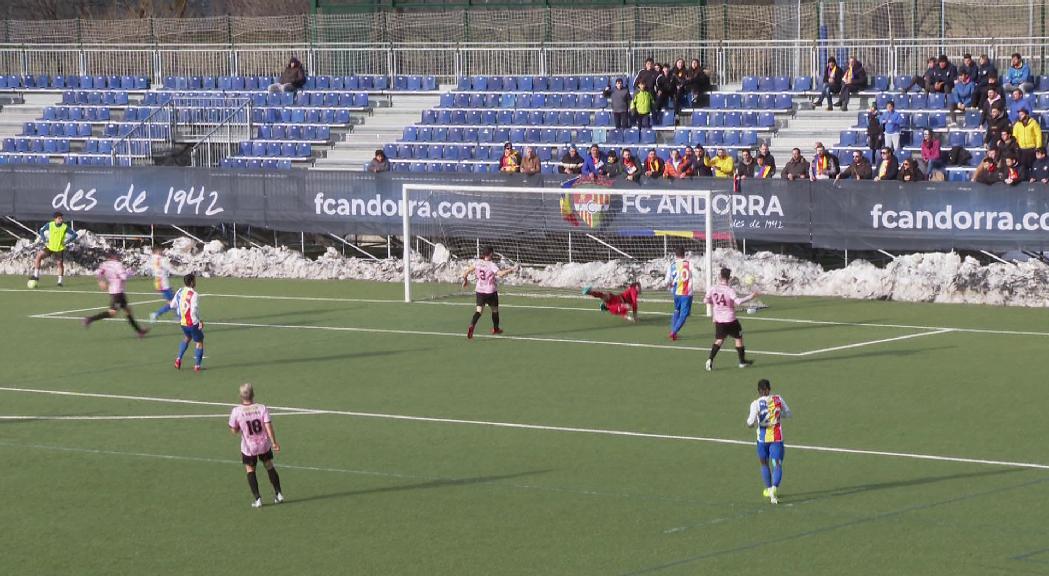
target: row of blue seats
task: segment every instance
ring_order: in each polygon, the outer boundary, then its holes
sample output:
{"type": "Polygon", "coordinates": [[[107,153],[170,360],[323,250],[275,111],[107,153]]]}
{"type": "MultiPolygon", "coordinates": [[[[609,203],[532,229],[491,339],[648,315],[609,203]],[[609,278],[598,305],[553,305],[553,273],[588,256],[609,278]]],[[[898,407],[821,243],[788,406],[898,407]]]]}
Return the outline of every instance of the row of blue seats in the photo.
{"type": "Polygon", "coordinates": [[[722,146],[732,147],[737,146],[757,146],[759,140],[757,131],[749,130],[696,130],[680,129],[675,131],[673,141],[675,145],[722,146]]]}
{"type": "Polygon", "coordinates": [[[64,105],[83,105],[126,106],[129,102],[128,93],[125,91],[89,91],[80,90],[76,91],[63,91],[61,103],[64,105]]]}
{"type": "Polygon", "coordinates": [[[221,161],[222,168],[249,169],[292,169],[292,164],[290,160],[276,159],[268,159],[264,160],[252,159],[244,159],[236,157],[228,157],[221,161]]]}
{"type": "MultiPolygon", "coordinates": [[[[538,143],[568,143],[577,139],[589,141],[593,138],[595,131],[589,129],[523,128],[434,128],[410,126],[405,128],[400,142],[494,143],[527,141],[538,143]]],[[[656,142],[656,132],[651,129],[641,130],[635,128],[626,130],[599,130],[607,138],[630,142],[656,142]]]]}
{"type": "MultiPolygon", "coordinates": [[[[415,144],[385,144],[383,148],[385,155],[392,160],[454,160],[483,161],[500,159],[503,153],[503,146],[477,145],[437,145],[415,144]]],[[[568,150],[564,145],[551,145],[533,145],[537,155],[541,161],[559,160],[568,150]]],[[[684,147],[690,144],[684,144],[673,147],[665,146],[651,146],[661,158],[668,158],[671,150],[677,149],[684,155],[684,147]]],[[[586,157],[586,149],[592,142],[588,140],[577,140],[572,142],[579,146],[579,154],[586,157]]],[[[598,145],[607,152],[608,148],[619,150],[620,146],[608,146],[613,143],[604,142],[598,145]]],[[[627,146],[634,155],[647,153],[648,147],[636,150],[627,146]]],[[[531,145],[522,143],[516,149],[523,154],[523,148],[531,145]]],[[[735,151],[730,149],[729,153],[735,156],[735,151]]]]}
{"type": "MultiPolygon", "coordinates": [[[[613,81],[615,77],[605,76],[466,76],[457,78],[457,90],[484,92],[491,91],[514,92],[572,92],[579,91],[588,92],[601,91],[613,81]]],[[[623,77],[624,81],[628,81],[627,77],[623,77]]]]}
{"type": "MultiPolygon", "coordinates": [[[[877,92],[888,91],[890,88],[889,84],[890,80],[889,76],[877,75],[872,78],[869,89],[877,92]]],[[[913,75],[899,75],[892,78],[892,86],[894,90],[901,91],[909,86],[913,78],[913,75]]],[[[1039,92],[1044,92],[1049,91],[1049,76],[1039,76],[1035,78],[1035,90],[1039,92]]],[[[910,86],[910,92],[922,92],[925,90],[920,86],[910,86]]],[[[1001,73],[1004,79],[1004,69],[1001,73]]]]}
{"type": "Polygon", "coordinates": [[[133,161],[129,158],[122,156],[113,157],[104,155],[91,156],[70,154],[65,157],[65,165],[93,166],[131,166],[133,161]]]}
{"type": "Polygon", "coordinates": [[[764,110],[787,111],[792,109],[794,104],[792,94],[781,94],[737,93],[715,92],[710,94],[710,108],[718,110],[764,110]]]}
{"type": "MultiPolygon", "coordinates": [[[[583,126],[613,126],[613,115],[607,111],[599,111],[595,114],[579,111],[512,111],[442,110],[429,110],[422,113],[422,125],[449,126],[583,126]]],[[[652,119],[653,126],[674,126],[675,116],[672,112],[655,112],[652,119]]]]}
{"type": "Polygon", "coordinates": [[[150,83],[149,78],[142,76],[64,76],[60,75],[52,76],[42,74],[40,75],[10,76],[0,76],[0,89],[64,89],[107,90],[148,90],[150,83]]]}
{"type": "Polygon", "coordinates": [[[43,165],[50,164],[50,157],[46,155],[28,155],[0,154],[0,165],[27,164],[41,164],[43,165]]]}
{"type": "MultiPolygon", "coordinates": [[[[162,86],[166,90],[219,90],[223,91],[256,90],[264,90],[278,81],[280,77],[268,76],[169,76],[164,78],[162,86]]],[[[351,75],[347,76],[307,76],[304,88],[308,90],[316,89],[325,90],[389,90],[390,84],[388,77],[378,75],[351,75]]]]}
{"type": "Polygon", "coordinates": [[[190,91],[181,91],[177,92],[148,92],[142,100],[142,105],[164,105],[174,100],[178,105],[227,107],[237,105],[237,99],[250,99],[254,106],[289,107],[323,107],[368,108],[370,101],[367,92],[330,92],[308,91],[271,93],[263,92],[232,92],[218,93],[214,96],[190,91]]]}
{"type": "Polygon", "coordinates": [[[69,120],[76,121],[106,121],[110,120],[110,108],[101,107],[57,106],[49,106],[44,108],[42,119],[52,121],[58,120],[63,121],[69,120]]]}
{"type": "Polygon", "coordinates": [[[351,110],[288,108],[254,108],[251,112],[252,122],[271,124],[277,123],[292,124],[308,124],[345,125],[350,123],[351,117],[351,110]]]}
{"type": "Polygon", "coordinates": [[[328,142],[331,138],[331,131],[330,127],[324,126],[285,126],[278,124],[263,124],[258,127],[258,139],[263,140],[319,141],[323,141],[328,142]]]}
{"type": "Polygon", "coordinates": [[[267,156],[272,157],[307,158],[312,156],[312,145],[306,142],[262,142],[253,140],[241,142],[239,146],[240,155],[248,157],[263,157],[267,156]]]}
{"type": "Polygon", "coordinates": [[[608,107],[608,99],[600,95],[581,94],[506,94],[488,93],[490,94],[442,93],[440,97],[439,108],[501,108],[505,109],[570,108],[596,109],[608,107]]]}
{"type": "MultiPolygon", "coordinates": [[[[852,152],[859,151],[876,169],[881,158],[872,159],[874,155],[872,151],[865,149],[847,148],[843,146],[836,146],[831,148],[831,152],[837,156],[842,169],[852,162],[852,152]]],[[[984,148],[980,147],[975,149],[969,149],[971,157],[968,166],[973,167],[977,166],[987,154],[984,148]]],[[[898,163],[902,163],[903,159],[912,158],[916,156],[913,150],[904,150],[901,145],[901,149],[894,152],[898,163]]],[[[946,151],[941,151],[941,158],[946,156],[946,151]]]]}
{"type": "MultiPolygon", "coordinates": [[[[500,172],[499,163],[494,161],[476,162],[429,162],[405,160],[391,161],[391,171],[401,173],[447,173],[470,174],[494,174],[500,172]]],[[[552,163],[540,165],[540,174],[554,175],[558,173],[558,166],[552,163]]]]}
{"type": "Polygon", "coordinates": [[[19,138],[4,138],[2,144],[2,151],[6,153],[36,153],[61,154],[70,152],[70,139],[64,139],[55,138],[41,139],[19,138]]]}
{"type": "Polygon", "coordinates": [[[812,78],[807,76],[797,77],[792,80],[790,76],[778,76],[774,77],[770,76],[759,77],[753,76],[744,76],[742,80],[742,92],[806,92],[811,90],[813,85],[812,78]]]}
{"type": "MultiPolygon", "coordinates": [[[[58,122],[39,121],[24,123],[20,136],[83,138],[92,136],[93,132],[92,125],[88,122],[58,122]]],[[[121,123],[108,123],[103,128],[103,136],[113,138],[122,137],[131,133],[139,123],[125,122],[121,123]]],[[[170,130],[170,126],[163,124],[151,125],[149,131],[156,139],[166,138],[170,130]]]]}
{"type": "Polygon", "coordinates": [[[772,128],[776,127],[776,118],[774,113],[770,112],[719,112],[697,111],[692,113],[690,123],[691,127],[727,127],[731,128],[740,127],[753,128],[757,127],[772,128]]]}

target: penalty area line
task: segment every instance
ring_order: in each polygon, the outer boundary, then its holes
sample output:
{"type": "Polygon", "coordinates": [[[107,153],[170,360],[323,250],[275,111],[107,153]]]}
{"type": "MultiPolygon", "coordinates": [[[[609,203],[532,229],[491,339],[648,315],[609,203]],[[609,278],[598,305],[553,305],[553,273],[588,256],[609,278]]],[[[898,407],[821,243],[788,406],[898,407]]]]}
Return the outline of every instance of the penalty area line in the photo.
{"type": "MultiPolygon", "coordinates": [[[[179,414],[175,415],[97,415],[81,416],[21,415],[0,415],[0,421],[125,421],[148,420],[170,420],[193,419],[228,418],[230,414],[179,414]]],[[[274,412],[270,416],[305,415],[319,414],[317,412],[307,411],[300,412],[296,411],[274,412]]]]}
{"type": "MultiPolygon", "coordinates": [[[[644,432],[492,421],[460,419],[351,411],[270,406],[275,411],[324,414],[390,420],[453,424],[537,431],[558,432],[634,438],[696,442],[729,445],[753,446],[755,442],[735,439],[697,436],[648,433],[644,432]]],[[[917,460],[986,465],[1028,469],[1049,470],[1049,464],[983,459],[890,451],[858,449],[812,445],[789,444],[789,448],[793,450],[912,459],[917,460]]],[[[75,392],[69,391],[0,387],[1,391],[98,398],[107,398],[156,402],[189,403],[212,405],[227,405],[221,403],[152,397],[75,392]]]]}
{"type": "MultiPolygon", "coordinates": [[[[84,312],[109,308],[109,306],[102,305],[84,308],[60,311],[30,315],[29,318],[46,318],[80,312],[84,312]]],[[[128,305],[137,304],[143,305],[166,301],[163,299],[153,299],[132,303],[128,305]]]]}

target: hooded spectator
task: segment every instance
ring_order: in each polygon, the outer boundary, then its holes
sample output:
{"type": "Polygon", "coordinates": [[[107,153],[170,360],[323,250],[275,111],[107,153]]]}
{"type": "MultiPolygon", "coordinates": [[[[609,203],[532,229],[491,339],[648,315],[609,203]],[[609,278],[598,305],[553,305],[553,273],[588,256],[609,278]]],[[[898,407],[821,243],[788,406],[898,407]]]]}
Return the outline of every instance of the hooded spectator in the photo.
{"type": "Polygon", "coordinates": [[[541,172],[541,162],[534,147],[528,146],[526,149],[524,157],[521,164],[521,173],[530,176],[541,172]]]}
{"type": "Polygon", "coordinates": [[[873,176],[873,171],[870,163],[861,151],[855,150],[852,153],[852,162],[835,177],[835,180],[845,179],[866,180],[870,180],[873,176]]]}
{"type": "Polygon", "coordinates": [[[584,162],[581,175],[595,178],[602,176],[607,176],[607,172],[605,169],[605,158],[597,144],[594,144],[589,148],[589,152],[584,162]]]}
{"type": "Polygon", "coordinates": [[[868,81],[867,74],[861,62],[854,57],[850,57],[842,78],[842,87],[838,104],[843,112],[848,110],[848,103],[852,94],[866,89],[868,85],[868,81]]]}
{"type": "Polygon", "coordinates": [[[827,60],[823,75],[823,85],[819,99],[812,103],[817,108],[823,105],[824,99],[826,99],[826,111],[833,111],[833,95],[840,94],[842,86],[842,79],[845,71],[839,66],[835,57],[831,56],[827,60]]]}
{"type": "Polygon", "coordinates": [[[1025,95],[1030,93],[1034,90],[1033,76],[1029,67],[1023,60],[1019,53],[1013,53],[1011,56],[1011,62],[1006,74],[1003,85],[1006,90],[1011,91],[1015,89],[1020,89],[1025,95]]]}
{"type": "Polygon", "coordinates": [[[306,75],[301,63],[296,57],[292,57],[281,74],[278,81],[268,87],[268,92],[295,92],[303,87],[306,82],[306,75]]]}
{"type": "Polygon", "coordinates": [[[1036,157],[1028,173],[1029,181],[1033,183],[1049,183],[1049,160],[1045,147],[1041,147],[1036,150],[1036,157]]]}
{"type": "Polygon", "coordinates": [[[389,172],[391,168],[390,163],[382,149],[377,149],[372,160],[368,163],[367,171],[374,173],[389,172]]]}
{"type": "Polygon", "coordinates": [[[609,98],[614,120],[614,125],[616,129],[624,130],[630,128],[630,121],[631,95],[629,91],[625,86],[622,78],[615,79],[615,88],[611,90],[609,98]]]}
{"type": "Polygon", "coordinates": [[[740,162],[735,167],[735,176],[739,178],[754,178],[757,165],[750,150],[742,150],[740,162]]]}
{"type": "Polygon", "coordinates": [[[716,156],[710,160],[710,165],[714,176],[718,178],[732,178],[735,173],[735,161],[733,157],[727,153],[726,148],[720,147],[716,151],[716,156]]]}
{"type": "Polygon", "coordinates": [[[810,176],[812,180],[823,180],[835,178],[840,171],[840,165],[837,157],[827,151],[821,142],[816,142],[816,153],[813,159],[810,163],[810,176]]]}
{"type": "Polygon", "coordinates": [[[650,149],[648,152],[642,168],[645,177],[655,179],[662,178],[664,171],[665,163],[657,154],[655,149],[650,149]]]}
{"type": "Polygon", "coordinates": [[[558,171],[563,174],[570,175],[577,175],[581,174],[584,160],[578,153],[577,148],[572,144],[562,157],[558,171]]]}
{"type": "Polygon", "coordinates": [[[809,180],[809,163],[802,155],[800,149],[795,147],[792,151],[791,157],[787,162],[782,171],[781,178],[789,180],[809,180]]]}
{"type": "Polygon", "coordinates": [[[877,170],[874,175],[874,180],[879,181],[883,181],[896,180],[899,168],[897,159],[890,148],[886,147],[879,152],[880,160],[877,170]]]}
{"type": "Polygon", "coordinates": [[[897,181],[908,182],[914,182],[923,181],[925,178],[923,173],[918,168],[913,159],[908,157],[904,159],[903,163],[899,170],[897,177],[897,181]]]}

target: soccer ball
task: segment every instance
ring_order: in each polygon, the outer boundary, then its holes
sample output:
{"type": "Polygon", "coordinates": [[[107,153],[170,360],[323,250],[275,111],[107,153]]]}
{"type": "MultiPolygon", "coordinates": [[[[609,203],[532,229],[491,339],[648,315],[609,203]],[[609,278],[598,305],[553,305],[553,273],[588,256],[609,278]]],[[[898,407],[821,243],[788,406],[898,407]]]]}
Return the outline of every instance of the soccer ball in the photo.
{"type": "Polygon", "coordinates": [[[34,289],[38,286],[38,281],[35,279],[29,279],[27,283],[27,287],[30,289],[34,289]]]}

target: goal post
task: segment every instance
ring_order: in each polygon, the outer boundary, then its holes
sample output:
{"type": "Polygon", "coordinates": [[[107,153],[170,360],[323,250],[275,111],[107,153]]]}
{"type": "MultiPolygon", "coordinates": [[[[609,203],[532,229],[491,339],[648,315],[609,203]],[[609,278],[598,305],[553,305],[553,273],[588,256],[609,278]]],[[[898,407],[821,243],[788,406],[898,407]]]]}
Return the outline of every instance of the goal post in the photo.
{"type": "Polygon", "coordinates": [[[638,279],[646,290],[661,284],[674,249],[682,246],[697,269],[697,292],[714,283],[714,253],[717,248],[735,248],[730,215],[710,208],[716,195],[730,193],[701,189],[631,187],[614,188],[604,183],[569,188],[508,186],[413,182],[402,184],[400,209],[403,243],[402,260],[405,301],[470,295],[458,283],[464,270],[478,258],[483,247],[492,246],[501,267],[518,267],[520,272],[503,277],[500,293],[554,296],[579,295],[582,287],[616,288],[638,279]]]}

